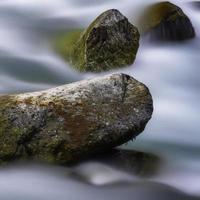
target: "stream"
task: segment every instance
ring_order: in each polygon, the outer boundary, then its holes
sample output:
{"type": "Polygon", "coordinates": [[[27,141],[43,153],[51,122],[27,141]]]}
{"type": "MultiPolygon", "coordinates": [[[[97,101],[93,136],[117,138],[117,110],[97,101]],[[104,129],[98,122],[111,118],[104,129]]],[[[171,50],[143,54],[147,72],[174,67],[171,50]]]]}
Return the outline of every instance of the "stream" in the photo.
{"type": "Polygon", "coordinates": [[[199,104],[200,94],[200,70],[199,66],[200,60],[200,9],[195,8],[185,0],[172,2],[181,7],[191,20],[196,32],[196,38],[191,40],[179,43],[173,42],[154,43],[142,38],[140,45],[135,64],[121,69],[98,74],[94,73],[78,73],[56,53],[52,46],[50,41],[53,35],[62,31],[69,31],[75,28],[87,27],[95,17],[105,10],[112,8],[118,9],[133,22],[143,8],[154,0],[146,0],[41,0],[0,0],[0,94],[7,94],[41,90],[68,83],[111,73],[125,73],[148,85],[154,100],[154,111],[153,118],[148,124],[145,130],[136,140],[122,146],[120,148],[150,153],[160,158],[161,162],[156,173],[148,177],[133,175],[101,162],[91,160],[74,167],[55,167],[38,164],[18,163],[5,167],[0,167],[0,200],[53,200],[57,199],[82,200],[90,199],[105,200],[129,199],[150,200],[160,199],[165,200],[181,200],[200,199],[200,141],[199,137],[200,123],[199,119],[200,108],[199,104]]]}

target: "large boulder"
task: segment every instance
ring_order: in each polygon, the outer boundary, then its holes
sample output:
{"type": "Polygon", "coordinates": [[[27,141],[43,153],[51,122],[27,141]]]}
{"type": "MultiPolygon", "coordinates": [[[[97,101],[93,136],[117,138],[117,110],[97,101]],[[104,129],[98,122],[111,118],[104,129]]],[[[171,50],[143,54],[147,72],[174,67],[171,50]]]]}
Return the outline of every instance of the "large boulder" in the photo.
{"type": "Polygon", "coordinates": [[[7,161],[19,158],[28,158],[55,163],[67,163],[77,161],[99,152],[102,152],[124,143],[135,137],[143,131],[152,114],[153,109],[152,98],[147,87],[130,76],[123,74],[115,74],[109,76],[82,81],[44,91],[14,95],[0,96],[0,160],[7,161]]]}
{"type": "Polygon", "coordinates": [[[71,55],[71,60],[73,65],[80,71],[101,71],[108,70],[125,66],[132,64],[134,62],[139,45],[139,33],[136,27],[129,23],[128,19],[124,16],[117,10],[111,9],[101,14],[98,18],[94,20],[91,24],[83,33],[77,42],[74,46],[71,55]]]}
{"type": "Polygon", "coordinates": [[[173,41],[190,39],[195,37],[195,31],[191,22],[187,15],[185,14],[181,8],[169,2],[162,2],[160,3],[156,3],[149,7],[145,10],[143,15],[140,18],[138,24],[139,29],[142,34],[150,34],[151,38],[151,39],[162,40],[171,40],[173,41]]]}

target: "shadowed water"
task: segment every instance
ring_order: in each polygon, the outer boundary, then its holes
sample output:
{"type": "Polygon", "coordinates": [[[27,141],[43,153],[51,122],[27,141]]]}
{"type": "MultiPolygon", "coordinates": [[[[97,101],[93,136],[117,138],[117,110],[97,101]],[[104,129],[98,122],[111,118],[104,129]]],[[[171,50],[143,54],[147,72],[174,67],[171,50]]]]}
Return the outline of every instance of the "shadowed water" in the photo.
{"type": "MultiPolygon", "coordinates": [[[[199,199],[190,195],[200,195],[200,146],[199,133],[200,127],[199,118],[200,108],[199,104],[200,94],[199,64],[200,60],[200,10],[196,9],[185,1],[173,1],[181,7],[190,18],[195,28],[197,36],[194,40],[178,43],[154,43],[142,39],[135,64],[126,68],[101,74],[120,72],[126,73],[145,83],[150,89],[154,99],[154,113],[153,118],[142,135],[135,141],[123,146],[126,149],[134,149],[155,154],[164,162],[157,167],[158,172],[146,177],[142,177],[137,174],[133,175],[122,168],[116,168],[106,162],[98,161],[84,163],[77,167],[68,169],[63,167],[54,168],[45,166],[16,165],[0,170],[0,197],[5,200],[42,199],[84,199],[123,199],[158,199],[162,197],[163,200],[182,199],[199,199]]],[[[87,78],[98,76],[99,74],[76,72],[61,58],[54,51],[49,41],[55,33],[65,30],[87,26],[92,20],[102,12],[110,8],[117,8],[132,21],[134,20],[144,6],[150,3],[150,1],[114,0],[107,1],[77,0],[1,0],[0,7],[0,94],[39,90],[87,78]]]]}

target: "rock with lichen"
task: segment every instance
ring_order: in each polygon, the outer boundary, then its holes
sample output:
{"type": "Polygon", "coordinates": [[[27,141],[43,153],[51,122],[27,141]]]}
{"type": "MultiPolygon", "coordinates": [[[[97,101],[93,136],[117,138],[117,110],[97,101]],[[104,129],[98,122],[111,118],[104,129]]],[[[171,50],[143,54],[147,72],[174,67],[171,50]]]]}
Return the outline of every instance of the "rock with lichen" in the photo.
{"type": "Polygon", "coordinates": [[[123,74],[116,74],[108,76],[82,81],[62,86],[44,91],[12,95],[0,96],[0,161],[8,161],[16,159],[31,159],[56,163],[68,163],[77,161],[100,152],[102,152],[124,143],[135,137],[143,131],[152,114],[153,108],[151,95],[147,87],[130,76],[123,74]]]}
{"type": "Polygon", "coordinates": [[[103,71],[121,67],[129,65],[134,62],[139,45],[139,33],[136,27],[131,24],[126,17],[121,14],[118,10],[112,9],[101,14],[98,18],[94,20],[91,24],[82,34],[78,40],[73,47],[71,54],[71,61],[74,66],[80,71],[103,71]]]}
{"type": "Polygon", "coordinates": [[[142,34],[149,34],[151,39],[162,40],[169,40],[176,41],[190,39],[195,37],[195,31],[191,22],[187,15],[183,12],[183,10],[179,7],[178,6],[166,1],[167,2],[163,2],[154,4],[143,11],[144,13],[140,18],[138,24],[139,29],[142,34]]]}

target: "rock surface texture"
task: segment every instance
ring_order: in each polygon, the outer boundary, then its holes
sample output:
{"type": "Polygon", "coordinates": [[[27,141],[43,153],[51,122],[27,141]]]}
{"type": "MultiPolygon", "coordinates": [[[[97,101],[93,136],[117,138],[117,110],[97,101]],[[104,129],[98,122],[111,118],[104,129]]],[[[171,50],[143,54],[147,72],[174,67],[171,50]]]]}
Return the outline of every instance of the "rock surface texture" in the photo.
{"type": "Polygon", "coordinates": [[[75,45],[71,55],[72,63],[78,70],[83,71],[101,71],[108,70],[121,67],[132,64],[134,62],[139,45],[139,33],[136,27],[129,23],[128,19],[124,16],[117,10],[112,9],[105,12],[98,17],[83,33],[78,41],[75,45]]]}
{"type": "Polygon", "coordinates": [[[151,39],[162,40],[170,40],[174,41],[190,39],[195,37],[195,31],[191,22],[187,15],[184,13],[182,9],[175,5],[169,2],[160,2],[162,3],[157,3],[151,6],[147,9],[144,12],[144,14],[140,19],[138,23],[138,27],[139,27],[141,33],[149,33],[151,37],[151,39]]]}
{"type": "Polygon", "coordinates": [[[122,144],[135,137],[144,130],[145,126],[151,117],[153,111],[152,98],[147,87],[141,83],[125,74],[115,74],[108,76],[82,81],[39,92],[2,96],[0,98],[0,161],[7,161],[19,158],[27,158],[55,163],[67,163],[77,161],[99,152],[105,151],[111,148],[122,144]]]}

